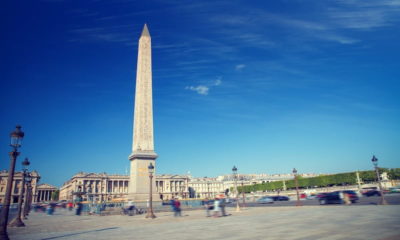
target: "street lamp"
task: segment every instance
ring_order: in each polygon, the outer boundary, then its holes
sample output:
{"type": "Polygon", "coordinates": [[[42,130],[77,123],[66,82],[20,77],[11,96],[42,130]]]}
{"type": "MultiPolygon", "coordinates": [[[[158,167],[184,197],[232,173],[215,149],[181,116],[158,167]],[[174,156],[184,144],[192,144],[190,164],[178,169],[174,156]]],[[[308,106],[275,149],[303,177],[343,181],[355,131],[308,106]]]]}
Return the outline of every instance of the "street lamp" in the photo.
{"type": "Polygon", "coordinates": [[[21,147],[21,143],[24,136],[24,134],[21,130],[21,126],[17,124],[16,128],[10,135],[11,140],[10,145],[12,147],[12,151],[9,153],[10,157],[10,167],[8,175],[5,197],[3,207],[1,212],[0,221],[0,240],[8,240],[7,228],[9,211],[10,204],[11,198],[12,187],[14,174],[16,160],[19,155],[18,148],[21,147]]]}
{"type": "Polygon", "coordinates": [[[299,194],[298,185],[298,178],[297,171],[294,167],[293,172],[295,182],[296,190],[297,197],[296,206],[301,206],[299,194]]]}
{"type": "Polygon", "coordinates": [[[152,182],[154,170],[154,167],[152,163],[150,163],[148,167],[150,183],[149,200],[149,209],[148,207],[146,218],[156,218],[156,217],[153,212],[152,201],[152,182]]]}
{"type": "Polygon", "coordinates": [[[27,217],[26,217],[29,213],[30,209],[30,205],[32,201],[32,185],[31,187],[32,178],[31,174],[28,172],[25,177],[26,187],[25,202],[24,207],[24,211],[23,216],[24,214],[24,219],[27,219],[27,217]]]}
{"type": "Polygon", "coordinates": [[[208,195],[207,193],[209,199],[211,197],[210,190],[210,183],[208,179],[207,180],[207,191],[208,195]]]}
{"type": "Polygon", "coordinates": [[[378,163],[378,159],[373,155],[373,158],[371,160],[374,166],[376,174],[377,179],[379,184],[379,188],[381,197],[381,204],[383,205],[387,205],[387,203],[384,197],[383,190],[383,189],[380,176],[379,171],[378,163]]]}
{"type": "Polygon", "coordinates": [[[244,178],[242,175],[241,180],[242,193],[243,199],[243,203],[242,207],[245,207],[245,199],[244,184],[244,178]]]}
{"type": "Polygon", "coordinates": [[[237,181],[237,170],[236,166],[233,166],[232,170],[234,179],[234,183],[236,196],[236,212],[239,212],[240,210],[238,196],[237,181]]]}
{"type": "MultiPolygon", "coordinates": [[[[25,178],[27,174],[27,168],[30,164],[28,158],[24,158],[26,159],[22,162],[23,167],[21,185],[20,192],[18,202],[18,211],[16,217],[11,221],[9,225],[12,227],[24,227],[25,225],[22,220],[22,206],[24,193],[25,187],[25,178]]],[[[27,199],[25,198],[24,200],[26,201],[27,199]]]]}

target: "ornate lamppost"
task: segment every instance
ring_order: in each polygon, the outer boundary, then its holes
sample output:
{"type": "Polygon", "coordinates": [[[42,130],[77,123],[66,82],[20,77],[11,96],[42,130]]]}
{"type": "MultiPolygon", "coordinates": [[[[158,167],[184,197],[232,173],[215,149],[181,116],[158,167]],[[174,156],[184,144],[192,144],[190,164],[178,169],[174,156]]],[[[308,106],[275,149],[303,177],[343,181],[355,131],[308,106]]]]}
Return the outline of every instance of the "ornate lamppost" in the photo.
{"type": "Polygon", "coordinates": [[[29,213],[31,207],[32,197],[32,185],[31,187],[32,178],[31,174],[28,172],[26,175],[25,179],[26,185],[26,191],[24,205],[24,211],[23,213],[24,219],[27,219],[27,217],[29,213]]]}
{"type": "Polygon", "coordinates": [[[242,193],[243,199],[243,203],[242,207],[246,208],[245,207],[245,198],[244,183],[244,178],[242,175],[241,180],[242,193]]]}
{"type": "MultiPolygon", "coordinates": [[[[14,227],[24,227],[25,225],[22,220],[22,206],[24,194],[25,186],[25,180],[27,173],[27,168],[30,164],[28,158],[24,158],[26,159],[22,162],[23,167],[21,185],[20,192],[18,202],[18,209],[17,216],[10,222],[9,226],[14,227]]],[[[28,200],[25,197],[24,201],[28,200]]]]}
{"type": "Polygon", "coordinates": [[[10,167],[8,175],[5,198],[3,206],[1,211],[0,222],[0,240],[8,240],[9,238],[7,233],[7,229],[9,210],[11,198],[13,180],[16,160],[19,155],[18,148],[21,147],[21,143],[25,133],[21,131],[21,126],[17,125],[15,130],[10,134],[11,140],[10,146],[14,149],[9,153],[10,157],[10,167]]]}
{"type": "Polygon", "coordinates": [[[207,193],[209,199],[211,197],[210,190],[210,183],[208,179],[207,180],[207,189],[208,195],[207,193]]]}
{"type": "Polygon", "coordinates": [[[383,205],[387,205],[387,203],[384,197],[382,184],[381,181],[380,175],[379,173],[378,160],[374,155],[373,158],[371,160],[374,166],[374,167],[376,174],[377,179],[379,184],[379,188],[381,197],[381,204],[383,205]]]}
{"type": "Polygon", "coordinates": [[[238,195],[237,182],[237,170],[236,166],[233,166],[232,170],[234,179],[235,190],[236,198],[236,212],[239,212],[240,210],[239,202],[238,197],[239,193],[238,195]]]}
{"type": "Polygon", "coordinates": [[[146,218],[156,218],[156,217],[153,212],[152,199],[152,182],[154,170],[154,167],[152,163],[150,163],[148,167],[150,183],[149,200],[149,209],[148,207],[146,218]]]}
{"type": "Polygon", "coordinates": [[[297,171],[294,167],[293,172],[295,183],[297,197],[296,206],[301,206],[299,193],[298,184],[298,178],[297,171]]]}

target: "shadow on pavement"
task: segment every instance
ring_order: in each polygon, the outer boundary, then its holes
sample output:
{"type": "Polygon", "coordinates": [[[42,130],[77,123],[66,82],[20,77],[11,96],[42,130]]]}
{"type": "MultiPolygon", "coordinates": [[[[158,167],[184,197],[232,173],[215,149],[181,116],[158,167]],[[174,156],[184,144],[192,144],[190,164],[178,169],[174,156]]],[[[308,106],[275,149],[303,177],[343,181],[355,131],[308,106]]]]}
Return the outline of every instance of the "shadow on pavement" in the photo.
{"type": "Polygon", "coordinates": [[[51,237],[47,238],[43,238],[42,240],[46,240],[55,239],[59,238],[72,236],[77,235],[88,233],[95,232],[97,232],[109,230],[118,229],[118,227],[112,227],[110,228],[106,228],[94,230],[87,231],[74,233],[62,235],[60,236],[51,237]]]}

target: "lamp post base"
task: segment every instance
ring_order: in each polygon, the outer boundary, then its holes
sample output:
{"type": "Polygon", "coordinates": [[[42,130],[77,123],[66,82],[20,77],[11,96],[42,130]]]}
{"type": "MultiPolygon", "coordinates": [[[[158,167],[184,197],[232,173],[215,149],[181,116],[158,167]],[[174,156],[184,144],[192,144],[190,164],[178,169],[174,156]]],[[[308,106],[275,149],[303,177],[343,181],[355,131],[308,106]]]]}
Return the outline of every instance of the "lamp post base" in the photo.
{"type": "Polygon", "coordinates": [[[148,215],[147,213],[146,218],[151,218],[152,219],[156,218],[156,217],[153,212],[148,212],[148,215]]]}
{"type": "Polygon", "coordinates": [[[238,203],[236,206],[236,212],[240,212],[240,207],[238,203]]]}
{"type": "Polygon", "coordinates": [[[16,217],[18,218],[14,218],[9,224],[10,227],[25,227],[25,224],[19,219],[21,218],[16,217]]]}
{"type": "Polygon", "coordinates": [[[1,231],[0,232],[0,240],[9,240],[9,238],[7,232],[1,231]]]}

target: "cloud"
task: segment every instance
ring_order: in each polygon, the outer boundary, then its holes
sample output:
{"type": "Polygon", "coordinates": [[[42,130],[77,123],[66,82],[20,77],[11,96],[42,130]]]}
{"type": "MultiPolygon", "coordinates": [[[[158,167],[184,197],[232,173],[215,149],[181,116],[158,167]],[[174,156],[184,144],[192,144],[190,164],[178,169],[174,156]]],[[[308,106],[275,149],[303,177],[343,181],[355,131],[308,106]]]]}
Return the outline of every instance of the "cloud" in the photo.
{"type": "Polygon", "coordinates": [[[244,64],[239,64],[235,66],[235,70],[239,71],[245,68],[247,66],[244,64]]]}
{"type": "Polygon", "coordinates": [[[217,78],[213,83],[212,85],[214,86],[218,86],[221,85],[222,81],[222,77],[220,76],[221,77],[217,77],[217,78]]]}
{"type": "Polygon", "coordinates": [[[335,8],[331,8],[328,13],[332,20],[342,28],[346,28],[362,30],[369,30],[375,28],[389,26],[394,24],[399,21],[400,5],[400,1],[392,0],[370,1],[366,0],[364,1],[339,1],[340,5],[335,8]]]}
{"type": "Polygon", "coordinates": [[[210,88],[217,86],[220,86],[222,83],[222,77],[218,77],[217,79],[207,85],[189,86],[185,87],[185,89],[189,90],[194,91],[201,95],[208,95],[210,88]]]}
{"type": "Polygon", "coordinates": [[[201,95],[208,95],[209,89],[209,87],[202,85],[198,85],[200,86],[187,86],[185,89],[191,90],[196,92],[201,95]]]}

